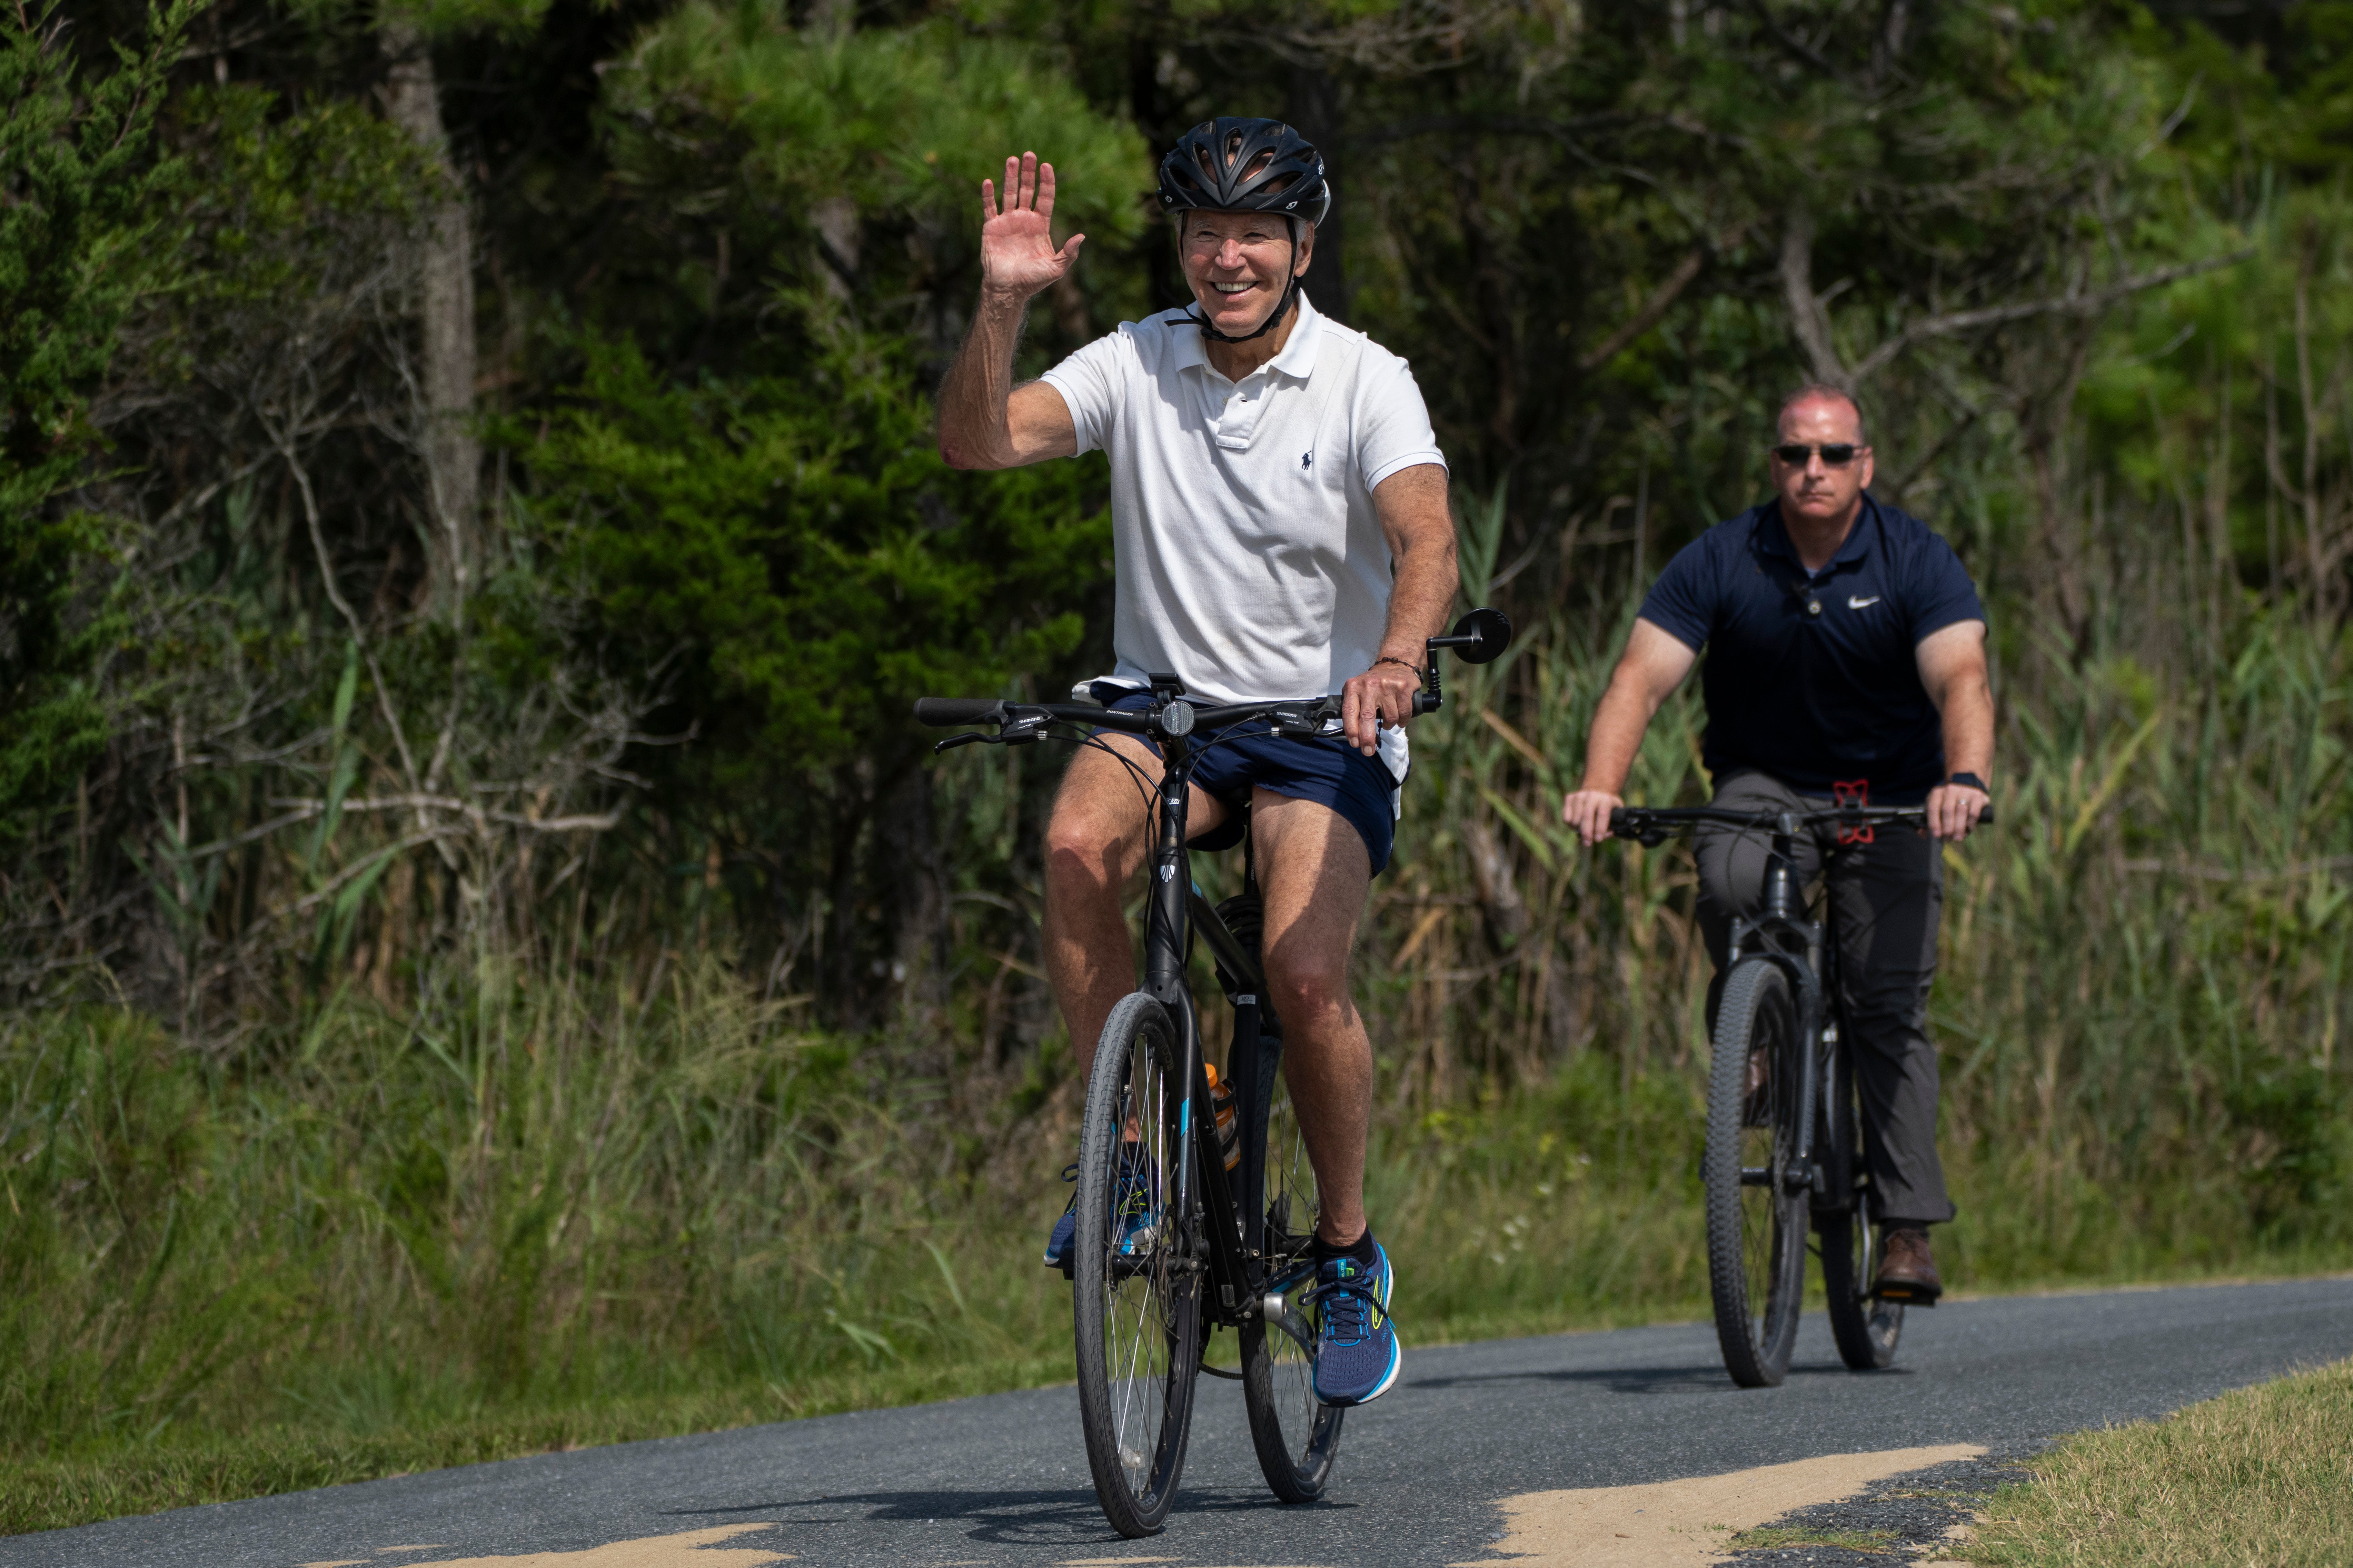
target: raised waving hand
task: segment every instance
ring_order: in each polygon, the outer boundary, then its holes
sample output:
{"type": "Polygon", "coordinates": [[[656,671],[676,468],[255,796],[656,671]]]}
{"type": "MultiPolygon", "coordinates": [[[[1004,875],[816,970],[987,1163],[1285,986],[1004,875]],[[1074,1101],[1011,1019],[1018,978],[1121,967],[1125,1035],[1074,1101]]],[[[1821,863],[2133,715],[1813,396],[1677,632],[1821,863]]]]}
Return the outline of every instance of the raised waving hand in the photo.
{"type": "Polygon", "coordinates": [[[1058,251],[1052,242],[1050,226],[1056,179],[1050,163],[1040,163],[1034,152],[1007,159],[1001,210],[995,181],[983,180],[982,262],[985,286],[1029,297],[1058,282],[1071,268],[1085,237],[1074,234],[1058,251]]]}

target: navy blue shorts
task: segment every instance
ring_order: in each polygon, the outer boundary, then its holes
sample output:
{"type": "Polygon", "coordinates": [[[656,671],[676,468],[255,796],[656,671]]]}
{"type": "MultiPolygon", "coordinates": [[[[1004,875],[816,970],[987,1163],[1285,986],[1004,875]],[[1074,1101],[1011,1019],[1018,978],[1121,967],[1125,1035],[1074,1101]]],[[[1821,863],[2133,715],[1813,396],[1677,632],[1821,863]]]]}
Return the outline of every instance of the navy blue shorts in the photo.
{"type": "MultiPolygon", "coordinates": [[[[1303,741],[1261,733],[1221,742],[1198,756],[1193,782],[1227,806],[1232,815],[1214,831],[1191,833],[1188,847],[1210,851],[1230,848],[1240,841],[1246,811],[1253,788],[1317,803],[1336,812],[1357,830],[1366,847],[1372,874],[1377,876],[1386,868],[1394,846],[1396,780],[1378,757],[1366,757],[1336,735],[1303,741]]],[[[1137,711],[1152,705],[1149,693],[1130,692],[1108,703],[1113,710],[1137,711]]],[[[1137,736],[1158,756],[1160,749],[1148,739],[1137,736]]]]}

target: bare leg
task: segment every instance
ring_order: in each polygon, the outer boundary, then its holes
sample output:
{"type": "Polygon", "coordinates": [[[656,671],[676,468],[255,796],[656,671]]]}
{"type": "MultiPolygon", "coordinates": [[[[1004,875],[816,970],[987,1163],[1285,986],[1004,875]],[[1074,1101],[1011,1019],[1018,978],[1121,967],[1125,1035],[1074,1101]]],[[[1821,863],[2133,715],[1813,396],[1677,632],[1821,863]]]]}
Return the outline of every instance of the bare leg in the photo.
{"type": "Polygon", "coordinates": [[[1321,1207],[1318,1233],[1328,1243],[1346,1245],[1366,1230],[1363,1184],[1373,1086],[1373,1062],[1368,1036],[1349,992],[1347,963],[1372,874],[1364,841],[1349,822],[1327,806],[1261,790],[1252,796],[1252,830],[1264,905],[1264,955],[1268,984],[1284,1039],[1283,1069],[1316,1178],[1321,1207]]]}
{"type": "MultiPolygon", "coordinates": [[[[1123,902],[1147,854],[1156,812],[1132,773],[1116,760],[1092,749],[1081,749],[1066,772],[1047,831],[1045,920],[1042,936],[1047,973],[1066,1022],[1082,1081],[1090,1071],[1098,1038],[1113,1007],[1137,986],[1134,949],[1123,902]]],[[[1225,820],[1226,807],[1197,786],[1191,790],[1187,809],[1188,834],[1197,837],[1225,820]]],[[[1159,780],[1163,765],[1140,741],[1122,734],[1100,738],[1134,759],[1148,779],[1159,780]]]]}

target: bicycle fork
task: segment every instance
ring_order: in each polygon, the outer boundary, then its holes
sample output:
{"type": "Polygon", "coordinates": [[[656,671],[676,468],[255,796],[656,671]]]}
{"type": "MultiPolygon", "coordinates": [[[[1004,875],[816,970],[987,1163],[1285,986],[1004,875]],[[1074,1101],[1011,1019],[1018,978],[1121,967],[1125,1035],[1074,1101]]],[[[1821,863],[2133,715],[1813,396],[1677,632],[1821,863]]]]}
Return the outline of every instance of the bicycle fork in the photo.
{"type": "Polygon", "coordinates": [[[1757,954],[1773,960],[1789,979],[1797,995],[1798,1140],[1787,1166],[1767,1177],[1784,1190],[1806,1189],[1816,1202],[1827,1195],[1828,1173],[1815,1156],[1816,1110],[1822,1092],[1820,1056],[1815,1047],[1828,1016],[1827,1001],[1820,981],[1824,938],[1824,925],[1801,919],[1793,866],[1795,835],[1802,829],[1795,814],[1784,813],[1777,816],[1767,871],[1763,913],[1756,922],[1736,916],[1732,923],[1725,972],[1745,957],[1744,943],[1752,936],[1762,938],[1757,954]],[[1802,948],[1802,961],[1791,948],[1802,948]]]}
{"type": "Polygon", "coordinates": [[[1188,1234],[1189,1266],[1205,1271],[1222,1315],[1248,1315],[1254,1305],[1240,1258],[1235,1203],[1216,1136],[1215,1114],[1207,1086],[1198,1016],[1187,974],[1187,904],[1196,895],[1186,845],[1191,760],[1189,742],[1182,735],[1166,738],[1164,775],[1157,801],[1160,827],[1148,896],[1145,989],[1178,1022],[1177,1082],[1185,1087],[1179,1111],[1178,1157],[1171,1218],[1188,1234]],[[1192,1222],[1197,1211],[1205,1223],[1197,1230],[1192,1222]]]}

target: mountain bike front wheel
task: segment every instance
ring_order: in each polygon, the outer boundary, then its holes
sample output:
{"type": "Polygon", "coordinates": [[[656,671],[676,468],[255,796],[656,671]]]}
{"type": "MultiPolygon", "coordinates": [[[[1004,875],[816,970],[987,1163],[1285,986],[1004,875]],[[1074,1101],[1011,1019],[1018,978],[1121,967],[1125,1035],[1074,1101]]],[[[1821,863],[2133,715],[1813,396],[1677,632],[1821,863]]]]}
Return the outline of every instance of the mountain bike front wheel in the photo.
{"type": "Polygon", "coordinates": [[[1082,1134],[1075,1215],[1073,1305],[1079,1395],[1085,1446],[1101,1507],[1113,1528],[1130,1539],[1159,1530],[1174,1500],[1186,1453],[1201,1342],[1200,1267],[1188,1225],[1176,1212],[1180,1163],[1192,1158],[1183,1114],[1186,1089],[1178,1078],[1176,1026],[1165,1006],[1141,992],[1122,999],[1106,1023],[1094,1057],[1082,1134]]]}
{"type": "Polygon", "coordinates": [[[1725,984],[1714,1038],[1705,1147],[1703,1159],[1711,1287],[1720,1346],[1730,1376],[1742,1387],[1778,1385],[1786,1375],[1800,1311],[1809,1212],[1808,1192],[1789,1180],[1799,1141],[1799,1029],[1788,977],[1770,959],[1751,958],[1736,964],[1725,984]]]}
{"type": "Polygon", "coordinates": [[[1258,1037],[1257,1094],[1261,1109],[1251,1124],[1266,1129],[1259,1170],[1245,1173],[1243,1202],[1259,1204],[1263,1218],[1256,1242],[1265,1261],[1266,1279],[1283,1289],[1269,1291],[1240,1331],[1244,1399],[1254,1447],[1271,1490],[1287,1504],[1318,1500],[1330,1479],[1345,1410],[1320,1403],[1314,1388],[1313,1327],[1294,1303],[1314,1284],[1309,1251],[1319,1215],[1314,1179],[1287,1089],[1279,1080],[1280,1037],[1266,1031],[1258,1037]]]}

